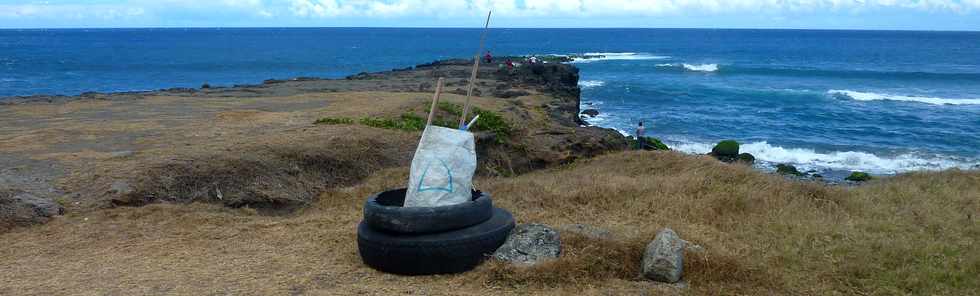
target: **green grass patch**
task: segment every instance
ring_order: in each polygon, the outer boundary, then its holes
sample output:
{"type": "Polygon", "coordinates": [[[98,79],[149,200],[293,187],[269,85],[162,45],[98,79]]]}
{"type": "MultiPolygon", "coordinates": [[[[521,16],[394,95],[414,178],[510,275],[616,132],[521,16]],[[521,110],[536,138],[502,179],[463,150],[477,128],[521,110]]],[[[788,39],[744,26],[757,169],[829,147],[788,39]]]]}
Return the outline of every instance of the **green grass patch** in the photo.
{"type": "Polygon", "coordinates": [[[424,129],[426,121],[425,119],[412,113],[406,113],[397,118],[375,118],[365,117],[360,120],[361,124],[373,127],[379,128],[399,130],[410,131],[420,131],[424,129]]]}
{"type": "Polygon", "coordinates": [[[319,119],[314,122],[314,124],[332,125],[347,124],[353,124],[355,120],[348,118],[337,118],[325,117],[319,119]]]}

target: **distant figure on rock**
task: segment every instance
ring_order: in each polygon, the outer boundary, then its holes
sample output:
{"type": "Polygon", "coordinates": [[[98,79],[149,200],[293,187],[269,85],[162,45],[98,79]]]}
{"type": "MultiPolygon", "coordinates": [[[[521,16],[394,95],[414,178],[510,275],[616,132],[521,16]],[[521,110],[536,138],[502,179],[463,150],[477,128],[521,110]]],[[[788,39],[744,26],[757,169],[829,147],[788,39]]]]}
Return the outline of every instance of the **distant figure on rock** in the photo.
{"type": "Polygon", "coordinates": [[[485,57],[484,56],[485,63],[489,64],[492,63],[493,59],[491,54],[490,51],[487,51],[485,57]]]}
{"type": "Polygon", "coordinates": [[[508,70],[512,70],[514,68],[514,64],[512,60],[511,59],[507,59],[506,64],[508,70]]]}
{"type": "Polygon", "coordinates": [[[637,150],[643,150],[645,146],[645,141],[644,136],[645,132],[645,128],[643,124],[643,123],[642,119],[638,124],[636,131],[637,146],[636,147],[637,150]]]}

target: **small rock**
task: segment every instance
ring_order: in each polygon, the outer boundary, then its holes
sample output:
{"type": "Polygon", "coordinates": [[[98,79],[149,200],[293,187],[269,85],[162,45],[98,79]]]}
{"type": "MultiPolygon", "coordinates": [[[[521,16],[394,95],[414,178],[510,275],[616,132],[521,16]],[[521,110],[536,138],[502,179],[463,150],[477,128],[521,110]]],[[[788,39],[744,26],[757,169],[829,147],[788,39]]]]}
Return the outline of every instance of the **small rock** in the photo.
{"type": "Polygon", "coordinates": [[[641,269],[644,277],[655,281],[673,283],[680,281],[683,273],[683,255],[685,243],[673,230],[666,228],[658,233],[653,241],[647,245],[642,261],[641,269]]]}
{"type": "Polygon", "coordinates": [[[740,153],[736,158],[736,162],[745,164],[750,165],[754,164],[755,160],[755,156],[749,153],[740,153]]]}
{"type": "Polygon", "coordinates": [[[564,225],[558,228],[563,232],[569,232],[578,234],[589,238],[598,239],[612,239],[613,237],[612,233],[608,230],[597,227],[591,225],[583,224],[567,224],[569,225],[564,225]]]}
{"type": "Polygon", "coordinates": [[[559,233],[553,229],[545,225],[532,223],[519,225],[512,231],[503,245],[494,252],[494,257],[498,260],[519,264],[532,265],[544,260],[559,258],[561,250],[561,245],[559,233]]]}
{"type": "Polygon", "coordinates": [[[587,109],[583,111],[582,110],[581,114],[587,115],[591,117],[595,117],[599,115],[600,114],[598,110],[596,109],[587,109]]]}
{"type": "Polygon", "coordinates": [[[776,171],[778,174],[787,175],[799,176],[803,176],[804,174],[798,170],[795,166],[787,164],[777,164],[776,167],[776,171]]]}

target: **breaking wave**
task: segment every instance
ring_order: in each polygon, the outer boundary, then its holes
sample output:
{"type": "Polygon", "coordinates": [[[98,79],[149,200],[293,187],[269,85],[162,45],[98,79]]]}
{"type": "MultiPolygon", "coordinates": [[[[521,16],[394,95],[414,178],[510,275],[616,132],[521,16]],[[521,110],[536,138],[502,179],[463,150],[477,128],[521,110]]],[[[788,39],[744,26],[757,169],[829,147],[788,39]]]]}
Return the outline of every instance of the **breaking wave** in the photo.
{"type": "Polygon", "coordinates": [[[660,67],[665,67],[670,68],[681,69],[686,71],[705,72],[716,72],[720,69],[718,64],[691,64],[683,63],[681,64],[659,64],[655,66],[660,67]]]}
{"type": "MultiPolygon", "coordinates": [[[[956,168],[965,169],[971,169],[980,164],[980,160],[938,155],[931,155],[916,153],[911,153],[888,157],[879,156],[871,153],[856,151],[840,151],[821,153],[811,149],[799,148],[787,148],[771,145],[766,142],[755,142],[741,145],[739,151],[753,154],[756,159],[772,163],[787,163],[796,165],[804,169],[822,169],[855,171],[859,170],[882,174],[888,174],[926,170],[940,170],[956,168]]],[[[681,143],[676,145],[671,145],[672,149],[688,153],[696,153],[701,154],[710,152],[713,144],[697,143],[681,143]]]]}
{"type": "Polygon", "coordinates": [[[577,84],[583,89],[587,89],[590,88],[601,87],[605,85],[605,81],[593,80],[583,80],[585,81],[581,81],[577,84]]]}
{"type": "Polygon", "coordinates": [[[884,94],[846,90],[829,90],[828,94],[838,98],[845,98],[860,101],[878,101],[882,100],[893,101],[897,101],[916,102],[937,105],[980,105],[980,99],[960,99],[946,98],[926,97],[908,96],[884,94]]]}
{"type": "Polygon", "coordinates": [[[572,63],[587,63],[599,61],[616,60],[657,60],[670,59],[670,56],[662,56],[640,53],[625,52],[621,53],[585,53],[583,58],[577,58],[573,59],[572,63]]]}

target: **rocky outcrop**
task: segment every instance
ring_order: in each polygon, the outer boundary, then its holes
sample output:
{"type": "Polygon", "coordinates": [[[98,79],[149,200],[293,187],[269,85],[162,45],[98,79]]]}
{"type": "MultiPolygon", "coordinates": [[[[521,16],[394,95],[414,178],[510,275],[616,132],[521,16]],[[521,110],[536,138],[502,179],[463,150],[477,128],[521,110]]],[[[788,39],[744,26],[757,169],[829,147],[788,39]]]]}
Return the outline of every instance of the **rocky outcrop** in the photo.
{"type": "Polygon", "coordinates": [[[53,217],[64,213],[63,207],[51,200],[39,197],[29,193],[14,190],[0,189],[0,232],[13,227],[46,223],[53,217]]]}
{"type": "Polygon", "coordinates": [[[581,112],[581,114],[590,116],[591,117],[595,117],[599,115],[600,114],[598,110],[594,109],[586,109],[581,112]]]}
{"type": "Polygon", "coordinates": [[[511,232],[506,241],[493,255],[497,260],[518,264],[527,265],[532,265],[545,260],[554,259],[558,258],[561,252],[561,245],[559,233],[553,229],[545,225],[532,223],[519,225],[511,232]]]}
{"type": "Polygon", "coordinates": [[[670,283],[677,283],[682,277],[683,273],[684,251],[686,242],[679,237],[672,229],[666,228],[658,233],[653,241],[648,244],[645,250],[641,267],[642,275],[646,278],[656,281],[670,283]]]}

